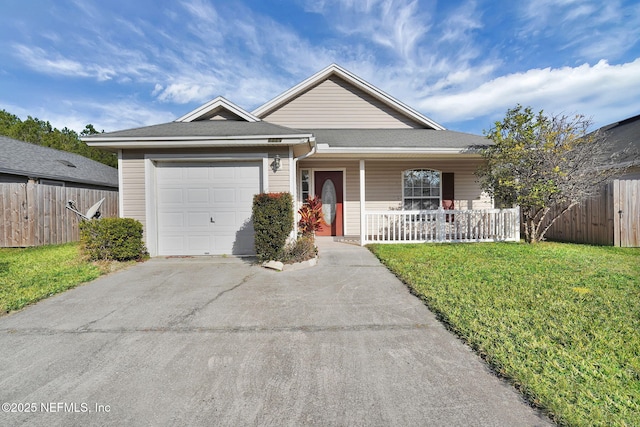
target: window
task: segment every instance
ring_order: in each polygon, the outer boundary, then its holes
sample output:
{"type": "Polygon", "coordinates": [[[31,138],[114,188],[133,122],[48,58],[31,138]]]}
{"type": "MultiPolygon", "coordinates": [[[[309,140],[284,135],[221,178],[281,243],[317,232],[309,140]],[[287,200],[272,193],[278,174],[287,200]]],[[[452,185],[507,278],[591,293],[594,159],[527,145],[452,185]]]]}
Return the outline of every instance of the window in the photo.
{"type": "Polygon", "coordinates": [[[300,193],[302,202],[305,202],[310,195],[310,173],[308,169],[302,169],[301,172],[300,187],[301,185],[300,193]]]}
{"type": "Polygon", "coordinates": [[[424,169],[417,169],[413,170],[408,170],[403,173],[403,210],[431,210],[438,209],[441,203],[441,175],[439,171],[424,169]]]}

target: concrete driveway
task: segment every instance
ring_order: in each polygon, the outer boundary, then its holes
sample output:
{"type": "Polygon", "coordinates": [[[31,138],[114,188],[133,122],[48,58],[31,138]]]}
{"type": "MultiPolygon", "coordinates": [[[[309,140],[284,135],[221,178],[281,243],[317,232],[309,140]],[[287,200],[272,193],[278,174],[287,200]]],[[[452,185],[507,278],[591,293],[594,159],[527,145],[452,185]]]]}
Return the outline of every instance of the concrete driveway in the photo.
{"type": "Polygon", "coordinates": [[[321,254],[319,265],[306,270],[286,272],[269,271],[235,258],[154,259],[59,295],[14,314],[0,317],[0,401],[9,403],[0,414],[0,425],[116,425],[201,425],[446,426],[523,426],[546,425],[550,422],[528,406],[509,385],[493,376],[482,361],[440,325],[435,316],[365,249],[324,239],[319,242],[321,254]]]}

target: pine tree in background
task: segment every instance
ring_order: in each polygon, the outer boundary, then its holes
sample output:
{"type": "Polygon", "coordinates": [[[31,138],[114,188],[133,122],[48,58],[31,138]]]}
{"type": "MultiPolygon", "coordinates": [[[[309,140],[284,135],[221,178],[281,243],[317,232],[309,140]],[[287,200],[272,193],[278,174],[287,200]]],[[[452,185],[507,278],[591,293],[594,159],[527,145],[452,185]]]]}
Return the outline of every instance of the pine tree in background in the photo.
{"type": "MultiPolygon", "coordinates": [[[[52,127],[49,122],[28,116],[26,120],[22,121],[19,117],[4,110],[0,110],[0,134],[14,139],[73,153],[81,155],[112,167],[117,167],[117,156],[113,153],[106,152],[89,146],[79,139],[79,135],[74,131],[65,127],[61,130],[52,127]]],[[[95,129],[93,125],[88,124],[80,135],[83,136],[101,133],[95,129]]]]}

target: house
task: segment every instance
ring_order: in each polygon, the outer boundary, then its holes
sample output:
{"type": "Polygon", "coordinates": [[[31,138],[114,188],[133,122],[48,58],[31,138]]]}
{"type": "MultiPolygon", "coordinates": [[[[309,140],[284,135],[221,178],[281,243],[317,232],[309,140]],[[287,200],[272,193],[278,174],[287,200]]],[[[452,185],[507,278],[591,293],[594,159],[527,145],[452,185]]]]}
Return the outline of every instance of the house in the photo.
{"type": "Polygon", "coordinates": [[[119,159],[121,202],[120,215],[139,219],[145,227],[146,244],[151,255],[251,254],[253,250],[253,232],[250,219],[253,195],[260,192],[291,192],[299,206],[309,195],[320,194],[327,223],[320,234],[357,239],[362,245],[371,241],[513,240],[515,215],[505,216],[492,211],[494,201],[480,189],[474,174],[482,158],[471,147],[487,143],[484,137],[451,131],[334,63],[251,112],[249,112],[220,96],[170,123],[83,137],[90,146],[116,151],[119,159]],[[438,209],[443,207],[450,209],[445,217],[438,209]]]}
{"type": "Polygon", "coordinates": [[[63,243],[79,240],[78,221],[75,214],[65,210],[68,201],[73,200],[78,208],[84,212],[95,203],[104,198],[100,211],[103,216],[118,216],[118,173],[116,169],[79,155],[0,136],[0,247],[24,247],[63,243]]]}
{"type": "Polygon", "coordinates": [[[560,241],[624,247],[640,247],[640,114],[605,126],[599,129],[612,144],[612,148],[615,153],[626,153],[619,161],[629,167],[626,173],[602,188],[599,195],[576,206],[556,221],[546,233],[546,239],[560,241]]]}
{"type": "Polygon", "coordinates": [[[4,136],[0,136],[0,183],[25,183],[29,182],[57,186],[112,190],[118,190],[118,173],[116,169],[77,154],[58,150],[9,138],[4,136]]]}

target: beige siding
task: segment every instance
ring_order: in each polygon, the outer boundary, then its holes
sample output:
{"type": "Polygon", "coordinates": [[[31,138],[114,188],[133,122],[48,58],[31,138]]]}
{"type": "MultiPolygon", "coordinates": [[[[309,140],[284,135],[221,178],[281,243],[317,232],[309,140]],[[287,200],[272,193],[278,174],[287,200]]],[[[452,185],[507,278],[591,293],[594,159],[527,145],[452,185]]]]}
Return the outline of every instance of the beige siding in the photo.
{"type": "Polygon", "coordinates": [[[269,165],[268,174],[269,178],[268,187],[269,192],[291,192],[290,171],[289,153],[288,148],[284,150],[269,150],[269,165]],[[274,172],[271,166],[273,157],[277,154],[281,157],[281,167],[278,171],[274,172]]]}
{"type": "MultiPolygon", "coordinates": [[[[471,209],[484,209],[493,207],[492,200],[487,194],[483,193],[474,174],[479,164],[479,160],[425,160],[365,160],[365,189],[366,209],[370,211],[375,210],[399,210],[402,206],[402,172],[407,169],[422,168],[438,170],[442,172],[453,172],[455,183],[455,208],[464,210],[471,209]]],[[[299,163],[299,169],[346,170],[345,218],[346,234],[354,235],[360,232],[360,209],[359,160],[304,160],[299,163]]]]}
{"type": "Polygon", "coordinates": [[[123,204],[122,209],[121,216],[136,219],[140,221],[146,229],[145,196],[145,174],[144,157],[143,153],[135,152],[123,151],[121,166],[122,170],[122,181],[120,190],[123,204]]]}
{"type": "Polygon", "coordinates": [[[289,102],[270,112],[262,118],[267,121],[281,125],[296,128],[422,128],[423,126],[401,114],[352,85],[337,77],[332,77],[323,81],[289,102]]]}
{"type": "Polygon", "coordinates": [[[422,168],[454,173],[455,199],[455,208],[464,210],[493,208],[492,199],[482,191],[475,175],[476,170],[479,164],[478,160],[426,160],[385,161],[371,160],[366,162],[365,170],[366,210],[377,210],[400,209],[402,205],[402,174],[405,170],[422,168]]]}
{"type": "Polygon", "coordinates": [[[124,150],[121,164],[122,170],[122,193],[123,207],[122,216],[138,219],[146,228],[146,199],[145,176],[145,154],[176,155],[209,155],[214,156],[220,154],[247,154],[255,152],[262,153],[268,153],[269,157],[268,182],[268,189],[272,192],[290,192],[290,182],[289,173],[290,167],[288,147],[266,147],[256,148],[249,148],[193,149],[178,149],[156,150],[146,152],[142,150],[124,150]],[[281,158],[281,168],[275,173],[271,168],[273,158],[277,153],[281,158]]]}

